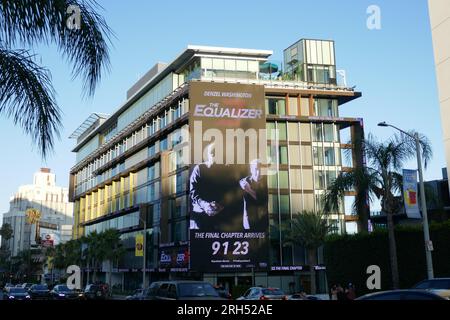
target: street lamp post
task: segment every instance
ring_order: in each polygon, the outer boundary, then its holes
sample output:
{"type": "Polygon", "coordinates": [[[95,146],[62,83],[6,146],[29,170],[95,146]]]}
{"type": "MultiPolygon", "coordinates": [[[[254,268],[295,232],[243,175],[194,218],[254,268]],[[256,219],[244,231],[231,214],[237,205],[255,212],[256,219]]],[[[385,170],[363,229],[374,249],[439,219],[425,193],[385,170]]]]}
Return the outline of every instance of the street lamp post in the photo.
{"type": "Polygon", "coordinates": [[[417,161],[419,176],[420,192],[422,212],[423,227],[425,246],[426,259],[427,269],[427,273],[428,279],[433,279],[434,275],[432,259],[431,251],[433,250],[432,245],[430,239],[429,230],[426,201],[424,183],[423,178],[422,163],[420,149],[420,142],[418,132],[412,135],[399,128],[385,122],[380,122],[382,123],[378,123],[378,126],[385,127],[391,127],[399,131],[414,140],[416,145],[416,151],[417,161]]]}

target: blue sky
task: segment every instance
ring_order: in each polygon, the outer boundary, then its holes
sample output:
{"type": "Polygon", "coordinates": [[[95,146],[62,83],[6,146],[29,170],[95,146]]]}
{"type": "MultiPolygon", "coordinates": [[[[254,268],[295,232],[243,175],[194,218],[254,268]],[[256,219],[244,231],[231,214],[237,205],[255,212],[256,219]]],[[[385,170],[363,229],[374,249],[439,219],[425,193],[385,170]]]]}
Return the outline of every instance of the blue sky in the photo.
{"type": "MultiPolygon", "coordinates": [[[[256,0],[238,1],[232,0],[220,2],[212,1],[100,1],[105,10],[104,15],[116,35],[111,53],[112,70],[105,74],[94,98],[82,100],[80,80],[71,81],[70,68],[60,56],[54,47],[40,47],[34,49],[40,56],[39,61],[50,69],[57,94],[57,100],[64,113],[64,129],[52,155],[44,163],[26,136],[7,119],[0,117],[0,133],[3,138],[2,144],[0,198],[0,213],[8,211],[9,198],[17,189],[19,185],[31,183],[33,173],[43,166],[50,167],[57,176],[57,184],[68,186],[69,169],[74,165],[75,157],[70,151],[75,142],[66,137],[93,112],[112,113],[125,99],[127,89],[157,61],[170,62],[189,44],[264,49],[274,50],[273,60],[282,61],[282,50],[301,38],[315,38],[332,39],[336,41],[336,57],[338,68],[346,70],[348,83],[363,93],[363,97],[340,108],[341,116],[364,117],[366,134],[370,132],[381,138],[387,138],[394,132],[390,129],[376,127],[377,122],[387,120],[404,129],[414,129],[427,135],[433,144],[434,156],[425,174],[426,179],[441,179],[441,169],[445,164],[430,28],[426,0],[362,0],[272,1],[256,0]],[[374,4],[381,8],[381,30],[370,30],[366,28],[367,7],[374,4]]],[[[408,167],[416,168],[412,161],[408,167]]]]}

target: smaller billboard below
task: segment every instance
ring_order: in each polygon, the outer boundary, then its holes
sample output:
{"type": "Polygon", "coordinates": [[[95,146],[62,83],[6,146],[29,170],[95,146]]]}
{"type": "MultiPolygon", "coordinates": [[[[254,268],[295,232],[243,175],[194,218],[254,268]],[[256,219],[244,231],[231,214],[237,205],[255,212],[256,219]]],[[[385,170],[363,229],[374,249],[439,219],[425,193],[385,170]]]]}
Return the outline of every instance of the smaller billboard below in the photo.
{"type": "Polygon", "coordinates": [[[189,267],[189,251],[188,246],[177,246],[175,247],[160,247],[159,252],[159,269],[164,269],[175,272],[182,271],[187,271],[189,267]]]}

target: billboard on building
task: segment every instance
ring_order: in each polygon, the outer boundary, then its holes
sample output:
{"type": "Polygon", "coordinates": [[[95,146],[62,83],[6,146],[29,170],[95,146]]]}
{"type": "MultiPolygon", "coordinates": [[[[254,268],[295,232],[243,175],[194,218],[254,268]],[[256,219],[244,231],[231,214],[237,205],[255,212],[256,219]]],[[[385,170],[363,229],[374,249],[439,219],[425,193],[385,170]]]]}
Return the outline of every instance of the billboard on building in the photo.
{"type": "Polygon", "coordinates": [[[160,245],[159,252],[159,272],[184,272],[188,270],[189,266],[189,249],[186,241],[182,243],[165,245],[160,245]]]}
{"type": "Polygon", "coordinates": [[[418,204],[417,176],[417,170],[409,170],[403,169],[403,193],[405,206],[405,210],[408,217],[409,218],[421,219],[421,216],[418,204]]]}
{"type": "Polygon", "coordinates": [[[191,152],[191,168],[189,180],[190,244],[190,269],[196,271],[214,271],[252,269],[266,269],[268,262],[268,243],[267,178],[264,172],[266,161],[266,136],[264,87],[259,85],[228,84],[220,83],[190,82],[190,116],[189,121],[191,152]]]}
{"type": "MultiPolygon", "coordinates": [[[[44,247],[52,247],[57,245],[61,243],[61,240],[60,231],[56,229],[45,227],[46,226],[41,223],[40,222],[39,233],[40,245],[44,247]]],[[[56,228],[56,224],[55,227],[56,228]]]]}

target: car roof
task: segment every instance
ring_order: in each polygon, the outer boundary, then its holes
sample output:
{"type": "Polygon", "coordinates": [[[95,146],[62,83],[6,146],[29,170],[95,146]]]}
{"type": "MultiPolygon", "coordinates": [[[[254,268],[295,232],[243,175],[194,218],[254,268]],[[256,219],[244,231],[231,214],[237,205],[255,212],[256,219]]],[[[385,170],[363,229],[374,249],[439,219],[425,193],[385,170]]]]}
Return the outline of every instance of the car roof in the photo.
{"type": "Polygon", "coordinates": [[[419,282],[420,283],[425,282],[440,281],[444,280],[445,281],[449,281],[450,279],[450,278],[433,278],[431,279],[425,279],[419,282]]]}
{"type": "Polygon", "coordinates": [[[432,291],[420,289],[396,289],[398,290],[393,290],[381,291],[367,294],[356,299],[363,298],[365,298],[372,297],[380,295],[389,294],[394,293],[392,294],[399,293],[418,293],[428,295],[433,295],[438,296],[438,294],[432,292],[432,291]]]}
{"type": "Polygon", "coordinates": [[[193,283],[194,284],[210,284],[209,282],[205,281],[187,280],[169,280],[167,281],[157,281],[152,283],[152,284],[155,283],[164,284],[162,283],[173,284],[182,284],[184,283],[189,284],[193,283]]]}

